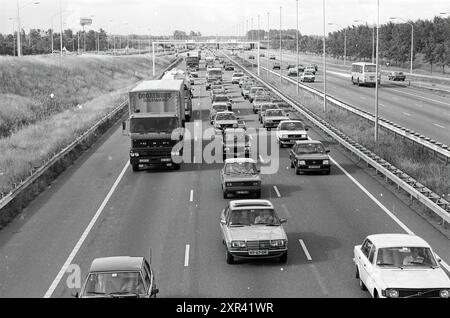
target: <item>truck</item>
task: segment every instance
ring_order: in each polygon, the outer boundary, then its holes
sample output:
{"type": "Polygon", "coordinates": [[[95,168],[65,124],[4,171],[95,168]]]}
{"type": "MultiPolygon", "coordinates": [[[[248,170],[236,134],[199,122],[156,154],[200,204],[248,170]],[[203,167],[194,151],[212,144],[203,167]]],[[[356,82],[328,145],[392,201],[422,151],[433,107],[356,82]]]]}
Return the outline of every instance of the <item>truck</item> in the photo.
{"type": "Polygon", "coordinates": [[[162,78],[162,79],[169,80],[183,80],[185,93],[184,95],[185,101],[184,100],[185,116],[185,120],[190,123],[192,116],[192,99],[193,95],[192,92],[191,83],[189,77],[185,71],[181,69],[173,68],[165,73],[162,78]]]}
{"type": "Polygon", "coordinates": [[[222,70],[219,66],[219,68],[217,68],[211,67],[213,68],[208,68],[206,74],[206,89],[209,90],[211,86],[212,83],[215,82],[219,81],[222,82],[222,70]]]}
{"type": "Polygon", "coordinates": [[[182,141],[184,137],[185,117],[184,106],[185,92],[183,80],[151,80],[143,81],[135,87],[129,93],[129,117],[128,121],[122,123],[123,134],[130,137],[130,163],[134,172],[138,171],[142,168],[155,167],[171,167],[178,170],[182,161],[175,158],[182,155],[182,141]]]}
{"type": "Polygon", "coordinates": [[[199,64],[200,58],[198,52],[199,51],[190,51],[192,52],[188,52],[186,58],[186,68],[189,69],[194,69],[195,71],[199,71],[199,64]]]}

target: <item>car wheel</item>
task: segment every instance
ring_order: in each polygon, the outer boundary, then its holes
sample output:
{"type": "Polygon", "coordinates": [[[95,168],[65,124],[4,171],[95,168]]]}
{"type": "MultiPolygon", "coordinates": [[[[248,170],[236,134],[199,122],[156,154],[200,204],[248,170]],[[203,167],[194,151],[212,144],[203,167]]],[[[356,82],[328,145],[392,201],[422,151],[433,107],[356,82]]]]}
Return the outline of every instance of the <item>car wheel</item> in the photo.
{"type": "Polygon", "coordinates": [[[132,171],[134,172],[138,172],[139,170],[139,165],[137,164],[133,164],[132,167],[132,171]]]}
{"type": "Polygon", "coordinates": [[[355,266],[356,268],[355,278],[358,279],[360,278],[359,271],[357,266],[355,266]]]}
{"type": "Polygon", "coordinates": [[[226,250],[226,260],[227,264],[234,264],[234,258],[232,254],[228,252],[230,251],[226,250]]]}
{"type": "Polygon", "coordinates": [[[288,252],[285,252],[280,258],[280,263],[286,263],[287,261],[288,256],[288,252]]]}
{"type": "Polygon", "coordinates": [[[223,198],[226,199],[228,198],[228,193],[227,192],[223,192],[223,198]]]}
{"type": "Polygon", "coordinates": [[[358,87],[361,86],[359,79],[358,77],[357,84],[358,87]]]}
{"type": "Polygon", "coordinates": [[[367,289],[365,285],[361,279],[360,277],[359,279],[359,285],[361,290],[366,291],[367,289]]]}
{"type": "Polygon", "coordinates": [[[291,159],[290,163],[290,167],[293,168],[295,167],[293,162],[291,159]]]}
{"type": "Polygon", "coordinates": [[[296,171],[296,175],[300,175],[301,173],[302,172],[298,169],[296,169],[295,173],[296,171]]]}

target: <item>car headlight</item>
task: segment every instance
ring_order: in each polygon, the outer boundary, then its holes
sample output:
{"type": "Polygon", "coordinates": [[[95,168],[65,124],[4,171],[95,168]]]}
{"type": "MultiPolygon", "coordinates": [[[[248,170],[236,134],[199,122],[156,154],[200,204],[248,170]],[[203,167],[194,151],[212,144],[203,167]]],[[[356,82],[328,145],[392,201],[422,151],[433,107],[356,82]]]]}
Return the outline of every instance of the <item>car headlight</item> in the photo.
{"type": "Polygon", "coordinates": [[[288,138],[288,135],[281,135],[281,138],[285,139],[288,138]]]}
{"type": "Polygon", "coordinates": [[[440,295],[441,298],[449,298],[450,296],[450,291],[446,289],[442,290],[441,290],[439,295],[440,295]]]}
{"type": "Polygon", "coordinates": [[[306,165],[305,161],[303,160],[298,160],[297,164],[298,162],[298,165],[306,165]]]}
{"type": "Polygon", "coordinates": [[[259,186],[260,184],[260,182],[253,182],[253,186],[259,186]]]}
{"type": "Polygon", "coordinates": [[[227,182],[226,185],[227,187],[231,187],[232,185],[232,183],[231,182],[227,182]]]}
{"type": "Polygon", "coordinates": [[[229,152],[231,150],[230,147],[225,147],[224,150],[225,152],[229,152]]]}
{"type": "Polygon", "coordinates": [[[323,164],[325,165],[329,165],[330,164],[329,160],[323,160],[323,164]]]}
{"type": "Polygon", "coordinates": [[[130,151],[130,156],[133,157],[139,157],[139,153],[131,152],[130,151]]]}
{"type": "Polygon", "coordinates": [[[244,241],[232,241],[231,244],[232,247],[237,248],[242,248],[246,247],[246,242],[244,241]]]}
{"type": "Polygon", "coordinates": [[[398,290],[392,289],[387,289],[386,292],[386,297],[391,298],[397,298],[399,297],[399,293],[398,290]]]}
{"type": "Polygon", "coordinates": [[[273,247],[281,247],[285,245],[285,240],[281,240],[283,239],[279,240],[272,240],[270,241],[270,245],[273,247]]]}

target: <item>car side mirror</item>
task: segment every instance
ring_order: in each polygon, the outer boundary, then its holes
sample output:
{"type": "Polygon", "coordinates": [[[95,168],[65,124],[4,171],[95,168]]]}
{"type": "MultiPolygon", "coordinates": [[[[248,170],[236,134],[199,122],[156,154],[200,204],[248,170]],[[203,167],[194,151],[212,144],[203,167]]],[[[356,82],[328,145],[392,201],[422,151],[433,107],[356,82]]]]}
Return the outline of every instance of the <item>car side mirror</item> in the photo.
{"type": "Polygon", "coordinates": [[[326,153],[330,153],[330,150],[326,150],[326,153]]]}
{"type": "Polygon", "coordinates": [[[259,173],[262,171],[260,170],[262,169],[258,168],[255,170],[259,173]]]}
{"type": "Polygon", "coordinates": [[[225,225],[226,224],[226,220],[225,219],[221,219],[220,222],[221,224],[225,225]]]}
{"type": "Polygon", "coordinates": [[[305,128],[305,131],[308,131],[309,129],[310,128],[305,128]]]}
{"type": "Polygon", "coordinates": [[[280,224],[283,224],[287,222],[287,219],[283,218],[280,219],[280,224]]]}
{"type": "Polygon", "coordinates": [[[129,132],[127,130],[127,125],[126,121],[123,121],[122,124],[122,135],[124,136],[128,136],[129,134],[129,132]]]}
{"type": "Polygon", "coordinates": [[[155,295],[155,294],[159,293],[159,289],[157,288],[152,288],[151,291],[151,295],[155,295]]]}

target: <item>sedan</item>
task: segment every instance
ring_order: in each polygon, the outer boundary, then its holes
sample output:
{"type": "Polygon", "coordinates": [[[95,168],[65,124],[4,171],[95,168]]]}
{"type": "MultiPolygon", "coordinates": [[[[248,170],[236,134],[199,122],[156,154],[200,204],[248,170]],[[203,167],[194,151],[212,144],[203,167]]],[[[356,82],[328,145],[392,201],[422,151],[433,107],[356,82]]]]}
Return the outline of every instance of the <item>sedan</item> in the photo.
{"type": "Polygon", "coordinates": [[[290,163],[291,168],[295,168],[296,175],[298,175],[304,172],[322,172],[329,175],[331,170],[330,159],[328,155],[329,151],[330,150],[326,150],[320,141],[312,140],[305,140],[303,141],[296,141],[295,145],[292,148],[289,153],[290,163]]]}

